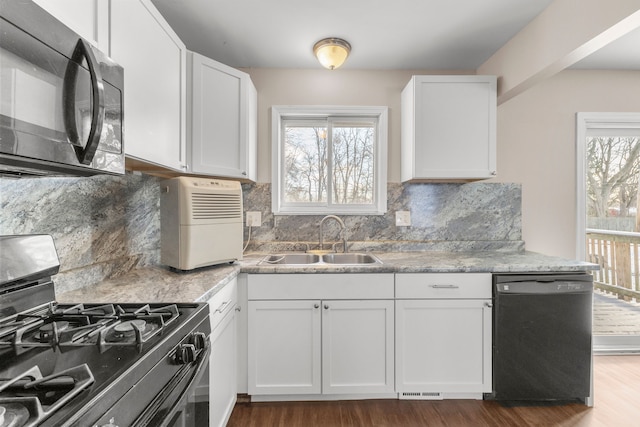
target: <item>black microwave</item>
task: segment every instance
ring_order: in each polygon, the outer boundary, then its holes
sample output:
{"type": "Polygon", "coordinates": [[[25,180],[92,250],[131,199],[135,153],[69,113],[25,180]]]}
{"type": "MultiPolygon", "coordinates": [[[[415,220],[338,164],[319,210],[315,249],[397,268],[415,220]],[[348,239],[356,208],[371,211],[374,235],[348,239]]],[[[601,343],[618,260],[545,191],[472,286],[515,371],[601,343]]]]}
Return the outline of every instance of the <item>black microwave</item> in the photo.
{"type": "Polygon", "coordinates": [[[44,10],[30,0],[0,0],[0,174],[4,176],[64,175],[85,176],[100,174],[123,174],[125,165],[123,136],[124,132],[123,120],[124,86],[123,68],[44,10]]]}

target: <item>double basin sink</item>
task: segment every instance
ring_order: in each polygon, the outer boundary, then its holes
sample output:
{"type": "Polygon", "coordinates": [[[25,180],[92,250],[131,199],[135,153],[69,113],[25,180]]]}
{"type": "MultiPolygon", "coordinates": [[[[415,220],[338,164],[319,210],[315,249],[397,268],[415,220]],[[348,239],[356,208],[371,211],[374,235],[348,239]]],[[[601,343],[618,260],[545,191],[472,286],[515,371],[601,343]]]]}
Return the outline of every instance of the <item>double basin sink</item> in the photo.
{"type": "Polygon", "coordinates": [[[294,254],[284,254],[268,255],[258,263],[262,265],[310,265],[329,264],[352,265],[366,265],[383,264],[378,258],[368,253],[332,253],[320,255],[307,253],[296,253],[294,254]]]}

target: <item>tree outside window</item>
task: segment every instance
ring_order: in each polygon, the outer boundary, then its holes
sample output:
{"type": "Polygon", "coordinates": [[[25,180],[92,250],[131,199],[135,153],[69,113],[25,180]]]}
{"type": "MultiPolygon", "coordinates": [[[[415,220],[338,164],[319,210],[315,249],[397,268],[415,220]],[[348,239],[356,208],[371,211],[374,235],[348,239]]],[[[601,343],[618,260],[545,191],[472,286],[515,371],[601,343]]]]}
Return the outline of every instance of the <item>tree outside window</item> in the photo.
{"type": "MultiPolygon", "coordinates": [[[[624,217],[636,217],[638,210],[638,186],[640,171],[640,138],[632,136],[589,136],[587,140],[587,165],[588,169],[587,178],[587,216],[591,218],[624,217]]],[[[639,231],[639,225],[636,219],[634,229],[629,231],[639,231]]]]}
{"type": "Polygon", "coordinates": [[[349,108],[348,113],[360,112],[361,114],[349,114],[337,107],[327,107],[321,110],[327,115],[319,115],[317,110],[310,111],[301,107],[274,107],[274,115],[279,116],[278,131],[277,149],[275,153],[274,193],[280,196],[274,200],[274,212],[321,214],[325,213],[382,214],[386,209],[386,107],[368,107],[376,110],[349,108]],[[279,108],[287,109],[286,116],[279,108]]]}

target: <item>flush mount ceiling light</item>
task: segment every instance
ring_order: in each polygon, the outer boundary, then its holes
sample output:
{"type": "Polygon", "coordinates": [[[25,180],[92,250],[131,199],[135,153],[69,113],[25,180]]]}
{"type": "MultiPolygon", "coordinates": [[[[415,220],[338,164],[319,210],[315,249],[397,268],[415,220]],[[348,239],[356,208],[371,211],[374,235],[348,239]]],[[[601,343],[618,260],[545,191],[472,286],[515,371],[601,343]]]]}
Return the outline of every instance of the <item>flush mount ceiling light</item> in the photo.
{"type": "Polygon", "coordinates": [[[341,66],[347,58],[351,49],[351,45],[345,40],[338,38],[327,38],[317,42],[313,47],[313,51],[319,62],[326,68],[332,70],[341,66]]]}

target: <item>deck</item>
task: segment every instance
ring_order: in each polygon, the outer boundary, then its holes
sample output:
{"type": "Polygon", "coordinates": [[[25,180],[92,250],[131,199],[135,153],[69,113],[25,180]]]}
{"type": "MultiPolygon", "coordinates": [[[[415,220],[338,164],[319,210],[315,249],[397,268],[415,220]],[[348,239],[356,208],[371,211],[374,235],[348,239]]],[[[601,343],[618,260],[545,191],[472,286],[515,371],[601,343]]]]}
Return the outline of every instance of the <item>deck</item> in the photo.
{"type": "Polygon", "coordinates": [[[594,314],[593,333],[597,335],[640,335],[640,303],[636,302],[630,302],[620,299],[614,295],[607,294],[597,289],[594,293],[594,301],[593,310],[594,314]]]}

